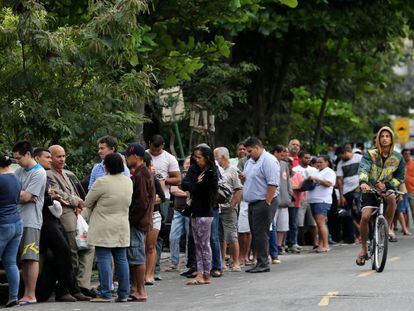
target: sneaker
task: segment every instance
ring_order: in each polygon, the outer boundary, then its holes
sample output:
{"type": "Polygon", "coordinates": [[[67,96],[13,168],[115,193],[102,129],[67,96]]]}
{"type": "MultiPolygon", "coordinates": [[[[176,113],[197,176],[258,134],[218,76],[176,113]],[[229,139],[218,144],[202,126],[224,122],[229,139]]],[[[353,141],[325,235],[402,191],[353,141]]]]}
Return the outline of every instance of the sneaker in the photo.
{"type": "Polygon", "coordinates": [[[271,261],[273,265],[274,264],[279,264],[282,262],[276,257],[271,259],[273,260],[271,261]]]}
{"type": "Polygon", "coordinates": [[[294,244],[293,247],[295,247],[300,250],[303,250],[303,247],[297,244],[294,244]]]}
{"type": "Polygon", "coordinates": [[[283,247],[282,246],[278,246],[278,251],[279,255],[284,255],[285,253],[285,251],[283,247]]]}
{"type": "Polygon", "coordinates": [[[289,250],[290,253],[300,253],[301,250],[294,245],[290,247],[289,250]]]}
{"type": "Polygon", "coordinates": [[[128,298],[119,298],[119,297],[115,299],[115,302],[119,303],[123,303],[128,302],[128,298]]]}

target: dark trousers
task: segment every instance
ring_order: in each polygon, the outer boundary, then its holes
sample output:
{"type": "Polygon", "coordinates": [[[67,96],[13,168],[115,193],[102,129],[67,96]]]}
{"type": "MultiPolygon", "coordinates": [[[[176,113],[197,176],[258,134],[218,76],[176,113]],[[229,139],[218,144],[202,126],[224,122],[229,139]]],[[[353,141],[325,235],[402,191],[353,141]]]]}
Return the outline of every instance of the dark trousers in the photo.
{"type": "Polygon", "coordinates": [[[356,217],[358,212],[357,210],[359,206],[360,194],[353,191],[345,194],[344,196],[346,200],[347,204],[346,204],[345,208],[347,212],[345,216],[344,216],[342,220],[343,232],[343,240],[347,243],[354,243],[355,237],[355,227],[353,221],[355,215],[356,217]],[[356,210],[353,208],[356,207],[356,210]]]}
{"type": "Polygon", "coordinates": [[[191,221],[190,220],[189,229],[187,243],[187,262],[186,267],[190,269],[190,268],[194,268],[192,269],[196,270],[197,263],[196,258],[196,254],[194,240],[192,229],[191,221]]]}
{"type": "Polygon", "coordinates": [[[248,214],[250,228],[251,230],[252,238],[257,254],[257,267],[263,268],[264,267],[268,267],[269,263],[269,234],[270,226],[275,215],[276,210],[277,206],[277,201],[275,198],[270,205],[271,206],[267,206],[266,201],[258,201],[253,203],[249,203],[248,214]]]}
{"type": "Polygon", "coordinates": [[[64,230],[58,219],[45,216],[41,230],[40,245],[40,251],[44,256],[44,260],[41,273],[36,284],[36,296],[38,301],[47,301],[55,290],[55,297],[60,297],[68,293],[73,294],[81,292],[76,283],[76,280],[72,266],[70,247],[64,230]]]}

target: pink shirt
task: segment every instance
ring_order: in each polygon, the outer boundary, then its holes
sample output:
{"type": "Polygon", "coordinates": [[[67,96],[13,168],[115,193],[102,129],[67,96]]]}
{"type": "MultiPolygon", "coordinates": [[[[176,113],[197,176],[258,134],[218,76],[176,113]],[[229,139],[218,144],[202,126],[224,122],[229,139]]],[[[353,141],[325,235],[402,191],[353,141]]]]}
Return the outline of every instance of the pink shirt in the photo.
{"type": "MultiPolygon", "coordinates": [[[[293,190],[296,189],[300,188],[301,184],[303,183],[304,177],[299,173],[294,172],[294,174],[290,179],[291,185],[293,190]]],[[[304,192],[294,191],[293,198],[294,196],[294,206],[297,208],[299,208],[301,203],[302,202],[306,200],[306,192],[304,192]]]]}

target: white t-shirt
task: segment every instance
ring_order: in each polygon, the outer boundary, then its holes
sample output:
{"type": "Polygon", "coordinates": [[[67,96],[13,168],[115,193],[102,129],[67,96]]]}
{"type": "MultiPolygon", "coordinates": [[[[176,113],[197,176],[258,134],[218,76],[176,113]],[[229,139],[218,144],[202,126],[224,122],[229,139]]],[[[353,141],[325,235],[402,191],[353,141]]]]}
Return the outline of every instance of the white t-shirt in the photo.
{"type": "Polygon", "coordinates": [[[343,177],[343,194],[353,191],[359,186],[358,169],[363,155],[357,154],[353,154],[352,158],[347,161],[342,160],[338,163],[337,170],[337,176],[343,177]]]}
{"type": "Polygon", "coordinates": [[[299,173],[306,179],[311,176],[316,176],[318,172],[318,169],[309,165],[305,168],[300,165],[299,165],[293,168],[293,170],[294,172],[299,173]]]}
{"type": "Polygon", "coordinates": [[[328,187],[324,186],[320,184],[317,184],[314,190],[310,191],[308,191],[308,194],[307,199],[308,203],[325,203],[332,204],[332,198],[333,188],[335,184],[336,180],[336,174],[333,170],[328,167],[326,167],[326,168],[318,172],[316,176],[317,177],[324,180],[327,180],[332,183],[332,186],[328,187]]]}
{"type": "MultiPolygon", "coordinates": [[[[155,169],[155,173],[158,175],[161,175],[163,179],[167,179],[169,177],[169,173],[172,172],[180,172],[179,165],[177,159],[171,154],[164,150],[163,151],[160,155],[156,156],[154,156],[147,150],[151,156],[153,161],[153,165],[155,169]]],[[[170,199],[170,186],[166,185],[165,184],[164,191],[166,199],[170,199]]]]}

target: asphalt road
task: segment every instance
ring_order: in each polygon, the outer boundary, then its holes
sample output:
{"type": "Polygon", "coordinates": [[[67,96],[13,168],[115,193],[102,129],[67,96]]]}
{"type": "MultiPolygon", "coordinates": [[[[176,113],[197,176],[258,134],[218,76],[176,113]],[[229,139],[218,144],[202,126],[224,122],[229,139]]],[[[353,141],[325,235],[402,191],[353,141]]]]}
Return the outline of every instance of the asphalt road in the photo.
{"type": "Polygon", "coordinates": [[[337,245],[332,247],[332,251],[327,254],[316,254],[306,253],[281,256],[282,264],[272,266],[271,273],[253,274],[242,272],[227,272],[223,277],[213,280],[213,285],[185,286],[185,280],[176,273],[166,272],[162,274],[164,280],[148,288],[148,303],[112,303],[108,304],[76,303],[49,303],[23,307],[26,310],[74,311],[93,310],[204,310],[315,310],[393,310],[414,310],[414,237],[399,237],[399,242],[390,244],[388,261],[383,273],[377,273],[371,270],[370,261],[363,267],[355,266],[355,260],[360,247],[353,245],[337,245]]]}

